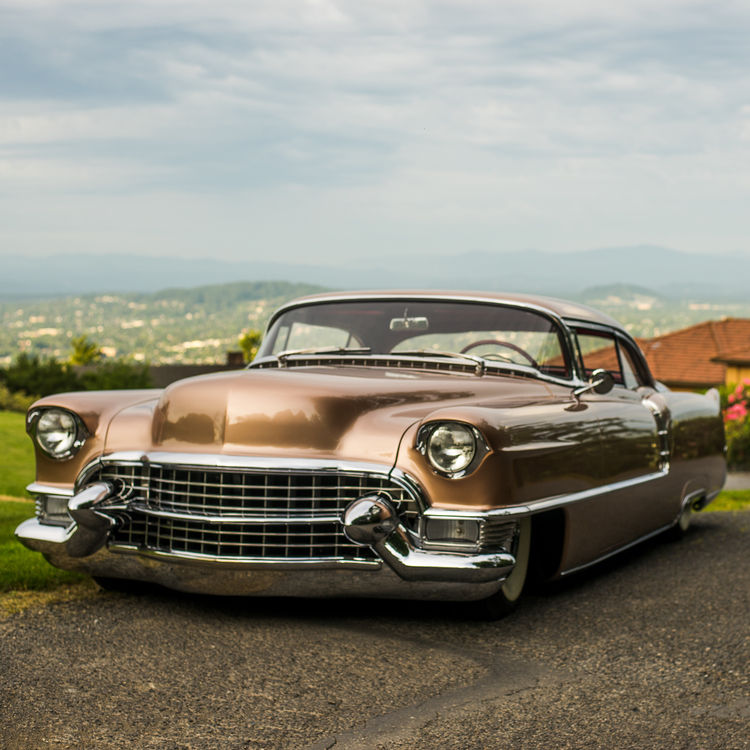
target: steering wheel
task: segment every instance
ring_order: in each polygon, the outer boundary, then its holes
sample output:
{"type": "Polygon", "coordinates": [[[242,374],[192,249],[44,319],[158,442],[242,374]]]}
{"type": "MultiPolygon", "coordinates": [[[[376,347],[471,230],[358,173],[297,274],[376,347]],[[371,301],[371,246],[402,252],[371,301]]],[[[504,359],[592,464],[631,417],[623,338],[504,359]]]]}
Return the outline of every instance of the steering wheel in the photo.
{"type": "MultiPolygon", "coordinates": [[[[477,347],[487,345],[494,345],[508,348],[516,352],[526,359],[534,368],[538,368],[539,366],[537,361],[527,352],[522,348],[515,344],[495,339],[483,339],[471,343],[459,351],[462,353],[466,353],[477,347]]],[[[489,355],[486,359],[492,359],[489,355]]]]}

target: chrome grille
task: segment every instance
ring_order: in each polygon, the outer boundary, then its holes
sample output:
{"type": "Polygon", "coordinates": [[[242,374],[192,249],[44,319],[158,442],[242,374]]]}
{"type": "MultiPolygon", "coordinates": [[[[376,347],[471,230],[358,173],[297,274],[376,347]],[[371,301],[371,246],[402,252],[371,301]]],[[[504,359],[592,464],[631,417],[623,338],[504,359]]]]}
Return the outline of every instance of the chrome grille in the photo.
{"type": "Polygon", "coordinates": [[[419,506],[409,491],[385,475],[338,471],[267,471],[255,469],[176,466],[151,463],[103,464],[91,479],[108,481],[114,484],[117,494],[115,506],[127,506],[127,511],[116,511],[119,522],[112,536],[112,544],[133,549],[144,549],[189,556],[207,556],[225,558],[267,558],[289,560],[372,560],[376,557],[371,549],[352,544],[343,534],[339,519],[347,505],[356,498],[372,492],[383,492],[392,500],[405,524],[414,529],[419,515],[419,506]]]}

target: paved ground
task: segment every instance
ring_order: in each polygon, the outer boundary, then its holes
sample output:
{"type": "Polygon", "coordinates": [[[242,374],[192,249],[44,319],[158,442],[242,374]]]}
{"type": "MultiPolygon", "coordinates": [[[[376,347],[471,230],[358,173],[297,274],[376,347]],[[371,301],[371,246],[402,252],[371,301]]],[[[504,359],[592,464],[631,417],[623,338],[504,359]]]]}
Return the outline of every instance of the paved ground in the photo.
{"type": "Polygon", "coordinates": [[[741,490],[750,489],[750,472],[731,472],[727,474],[724,490],[741,490]]]}
{"type": "Polygon", "coordinates": [[[59,604],[0,622],[0,745],[4,748],[382,748],[393,749],[476,748],[664,748],[683,750],[750,748],[750,649],[748,623],[750,608],[750,511],[738,513],[703,513],[682,543],[652,542],[566,584],[530,595],[516,614],[495,624],[468,619],[461,606],[408,605],[391,602],[239,601],[169,595],[127,596],[104,593],[84,602],[59,604]]]}

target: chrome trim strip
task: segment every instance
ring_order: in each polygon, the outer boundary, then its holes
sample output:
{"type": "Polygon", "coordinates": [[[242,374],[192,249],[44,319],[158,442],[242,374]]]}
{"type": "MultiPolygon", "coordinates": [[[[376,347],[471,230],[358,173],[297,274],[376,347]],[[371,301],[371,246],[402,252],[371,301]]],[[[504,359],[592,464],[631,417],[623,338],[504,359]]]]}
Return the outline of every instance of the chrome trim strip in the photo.
{"type": "Polygon", "coordinates": [[[532,513],[584,501],[603,495],[619,491],[668,477],[668,472],[661,471],[621,481],[603,485],[583,491],[561,495],[535,501],[529,501],[524,510],[532,513]]]}
{"type": "Polygon", "coordinates": [[[200,467],[278,471],[284,473],[319,471],[390,475],[391,467],[387,465],[364,462],[351,462],[336,460],[248,456],[233,454],[214,454],[153,451],[149,452],[133,451],[123,451],[103,455],[94,461],[104,464],[111,463],[131,463],[135,465],[146,463],[176,465],[183,467],[200,467]]]}
{"type": "MultiPolygon", "coordinates": [[[[202,468],[235,469],[261,472],[270,471],[287,474],[316,472],[338,474],[379,476],[395,483],[407,492],[418,505],[420,512],[427,508],[425,496],[418,482],[398,468],[384,464],[338,460],[251,456],[224,454],[181,453],[157,451],[144,452],[136,451],[121,451],[100,456],[91,461],[81,470],[76,481],[76,489],[82,488],[90,475],[101,467],[110,464],[140,466],[146,463],[184,468],[202,468]]],[[[76,492],[69,491],[71,497],[76,492]]]]}
{"type": "MultiPolygon", "coordinates": [[[[394,352],[392,353],[374,353],[370,355],[360,355],[330,354],[320,355],[308,354],[301,357],[299,367],[310,366],[326,367],[334,364],[344,366],[353,366],[363,363],[380,368],[405,366],[398,363],[423,366],[407,368],[414,370],[430,370],[429,365],[435,365],[435,370],[442,373],[448,372],[454,375],[470,375],[475,378],[477,374],[468,364],[466,371],[450,370],[438,366],[451,360],[445,357],[438,357],[407,355],[394,352]],[[310,360],[317,360],[318,356],[320,360],[312,364],[310,360]]],[[[587,382],[574,375],[570,380],[546,373],[541,372],[533,367],[520,364],[508,364],[485,360],[485,367],[482,375],[489,374],[532,378],[567,387],[575,384],[587,386],[587,382]]],[[[270,365],[281,368],[273,354],[254,360],[249,367],[253,369],[270,369],[270,365]]],[[[283,367],[288,368],[290,363],[298,360],[286,359],[283,367]]],[[[454,359],[459,360],[467,355],[457,353],[454,359]]]]}
{"type": "Polygon", "coordinates": [[[644,535],[635,540],[608,552],[592,561],[583,564],[560,572],[560,577],[566,576],[588,568],[616,555],[649,539],[659,535],[672,528],[673,524],[668,524],[644,535]]]}
{"type": "Polygon", "coordinates": [[[187,563],[196,562],[228,568],[235,566],[249,569],[280,568],[284,570],[337,569],[363,569],[377,570],[381,568],[383,564],[381,560],[362,560],[339,558],[316,558],[308,560],[266,557],[262,558],[248,557],[223,557],[210,555],[202,553],[178,552],[166,552],[126,545],[111,544],[107,547],[110,551],[125,554],[132,554],[166,561],[187,563]]]}
{"type": "Polygon", "coordinates": [[[301,515],[297,516],[279,515],[262,515],[250,516],[230,515],[222,516],[185,512],[179,512],[156,509],[141,503],[135,503],[127,506],[127,511],[133,511],[157,517],[179,520],[221,524],[306,524],[321,523],[340,523],[340,515],[301,515]]]}
{"type": "Polygon", "coordinates": [[[61,488],[43,484],[43,483],[34,482],[26,486],[26,490],[33,495],[40,495],[66,497],[70,497],[74,496],[75,492],[73,489],[61,488]]]}

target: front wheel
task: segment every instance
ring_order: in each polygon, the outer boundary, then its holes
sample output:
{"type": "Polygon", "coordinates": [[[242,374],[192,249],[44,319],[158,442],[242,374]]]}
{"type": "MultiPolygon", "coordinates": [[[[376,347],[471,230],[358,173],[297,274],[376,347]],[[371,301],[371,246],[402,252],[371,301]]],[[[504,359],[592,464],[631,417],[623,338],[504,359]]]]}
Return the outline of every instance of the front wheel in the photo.
{"type": "Polygon", "coordinates": [[[510,575],[506,578],[501,587],[496,593],[484,600],[478,602],[480,615],[488,619],[498,619],[508,614],[515,609],[520,598],[526,581],[529,565],[532,526],[530,516],[520,520],[515,550],[516,563],[510,575]]]}

